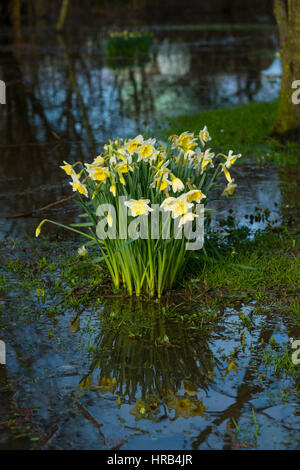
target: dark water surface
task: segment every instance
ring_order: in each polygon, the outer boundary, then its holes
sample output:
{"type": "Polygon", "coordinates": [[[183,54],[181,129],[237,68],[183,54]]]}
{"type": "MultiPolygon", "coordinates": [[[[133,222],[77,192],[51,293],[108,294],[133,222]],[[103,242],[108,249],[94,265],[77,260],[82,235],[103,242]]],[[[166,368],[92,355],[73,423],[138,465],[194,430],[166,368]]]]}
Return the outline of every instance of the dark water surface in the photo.
{"type": "MultiPolygon", "coordinates": [[[[105,27],[94,28],[83,26],[70,29],[64,37],[58,36],[46,26],[34,29],[23,28],[21,38],[14,38],[10,30],[3,30],[1,34],[0,57],[0,78],[6,82],[7,104],[0,107],[0,216],[31,212],[70,194],[70,188],[59,166],[64,159],[71,163],[80,160],[89,161],[102,150],[102,146],[109,138],[134,136],[148,126],[152,129],[167,126],[167,118],[204,109],[246,103],[256,100],[272,101],[278,96],[281,70],[280,60],[276,55],[278,44],[276,27],[266,18],[255,24],[169,25],[149,25],[128,31],[152,34],[149,50],[134,58],[121,56],[107,57],[105,45],[113,28],[105,27]]],[[[0,219],[0,239],[23,234],[25,229],[31,237],[38,219],[30,217],[19,219],[0,219]]],[[[265,177],[277,194],[265,192],[264,202],[268,207],[275,202],[280,203],[280,192],[276,172],[266,172],[265,177]]],[[[74,219],[73,206],[67,204],[42,214],[70,223],[74,219]]],[[[261,202],[255,198],[259,190],[251,198],[251,210],[261,202]]],[[[249,211],[249,204],[245,202],[244,212],[249,211]]]]}
{"type": "MultiPolygon", "coordinates": [[[[291,369],[289,340],[298,333],[287,316],[272,308],[256,309],[255,304],[235,303],[219,312],[219,319],[213,328],[209,327],[209,309],[205,312],[196,299],[190,306],[182,302],[161,304],[153,303],[142,304],[117,299],[104,303],[96,300],[93,308],[68,309],[50,314],[50,307],[57,303],[47,295],[43,302],[37,298],[37,291],[16,287],[14,274],[8,281],[11,291],[2,294],[0,318],[7,347],[7,366],[0,366],[0,392],[1,396],[0,417],[0,448],[25,448],[126,449],[236,449],[240,448],[281,449],[299,447],[300,413],[299,379],[291,369]],[[194,314],[202,312],[203,317],[193,324],[194,314]]],[[[60,277],[53,272],[50,277],[44,275],[44,281],[48,286],[60,277]]],[[[35,249],[27,247],[26,256],[36,260],[35,249]]],[[[48,260],[55,255],[53,246],[44,252],[48,260]]]]}

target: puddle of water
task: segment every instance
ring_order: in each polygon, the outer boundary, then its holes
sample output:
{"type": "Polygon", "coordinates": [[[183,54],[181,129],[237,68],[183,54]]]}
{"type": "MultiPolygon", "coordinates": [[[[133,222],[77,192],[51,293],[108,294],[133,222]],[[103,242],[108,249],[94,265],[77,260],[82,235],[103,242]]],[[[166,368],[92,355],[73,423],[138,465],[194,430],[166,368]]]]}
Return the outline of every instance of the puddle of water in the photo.
{"type": "MultiPolygon", "coordinates": [[[[263,230],[268,224],[273,226],[280,225],[282,221],[281,207],[282,203],[282,185],[276,169],[270,167],[266,168],[262,168],[258,166],[252,165],[233,169],[234,178],[238,183],[238,189],[236,192],[237,199],[230,199],[225,205],[223,200],[217,201],[213,201],[207,205],[207,208],[214,209],[216,212],[212,214],[212,228],[219,228],[222,221],[228,217],[228,214],[234,218],[235,225],[248,227],[253,234],[258,230],[263,230]]],[[[216,198],[219,193],[220,188],[216,192],[216,198]]]]}
{"type": "Polygon", "coordinates": [[[17,306],[12,300],[17,296],[11,290],[0,314],[0,320],[5,324],[9,315],[10,325],[2,334],[7,346],[7,364],[1,368],[1,392],[4,397],[0,411],[0,419],[5,431],[12,412],[19,416],[19,436],[24,432],[24,421],[27,417],[26,437],[34,438],[30,444],[19,441],[11,435],[4,434],[1,445],[14,447],[18,441],[23,448],[34,447],[53,431],[53,435],[44,448],[105,449],[119,447],[123,449],[218,449],[245,447],[263,449],[299,448],[300,404],[296,377],[282,370],[276,375],[274,357],[283,348],[288,347],[291,324],[285,316],[278,314],[274,316],[270,310],[256,313],[254,304],[226,308],[213,328],[206,329],[208,312],[203,312],[202,329],[197,322],[193,323],[193,315],[201,308],[195,301],[192,306],[160,305],[155,303],[146,305],[127,301],[111,301],[75,312],[70,309],[55,317],[55,321],[46,313],[53,301],[49,299],[43,304],[38,305],[34,292],[17,306]],[[5,390],[9,385],[10,395],[5,390]]]}

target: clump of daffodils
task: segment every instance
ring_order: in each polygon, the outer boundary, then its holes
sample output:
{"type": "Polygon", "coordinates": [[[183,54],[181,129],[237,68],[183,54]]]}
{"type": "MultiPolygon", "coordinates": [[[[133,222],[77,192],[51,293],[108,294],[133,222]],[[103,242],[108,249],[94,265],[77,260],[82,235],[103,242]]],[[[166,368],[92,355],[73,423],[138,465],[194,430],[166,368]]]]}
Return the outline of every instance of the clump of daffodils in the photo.
{"type": "MultiPolygon", "coordinates": [[[[142,292],[160,296],[166,288],[171,288],[184,271],[190,253],[185,250],[185,240],[172,237],[169,241],[159,237],[153,240],[149,231],[149,237],[129,240],[124,236],[117,235],[114,239],[97,240],[96,228],[97,222],[97,209],[100,204],[110,204],[118,216],[114,218],[110,209],[106,216],[107,227],[112,227],[118,218],[120,210],[120,195],[125,199],[123,204],[128,212],[129,221],[140,216],[150,216],[153,211],[152,205],[158,205],[162,213],[170,213],[173,224],[180,228],[189,223],[193,224],[198,215],[196,211],[197,204],[207,204],[208,194],[218,181],[218,186],[223,185],[220,196],[231,196],[237,186],[230,174],[231,167],[241,155],[230,151],[227,155],[222,153],[216,154],[209,148],[205,148],[211,138],[206,126],[197,134],[187,132],[170,136],[167,144],[139,135],[129,140],[117,138],[104,146],[103,153],[95,158],[91,163],[65,163],[61,167],[70,178],[70,184],[73,191],[78,193],[78,201],[91,224],[76,224],[79,226],[90,225],[88,234],[75,230],[91,239],[89,243],[102,243],[103,258],[110,272],[115,287],[125,286],[131,296],[134,291],[138,296],[142,292]]],[[[36,232],[37,237],[40,232],[42,222],[36,232]]],[[[159,221],[159,234],[163,231],[159,221]]]]}

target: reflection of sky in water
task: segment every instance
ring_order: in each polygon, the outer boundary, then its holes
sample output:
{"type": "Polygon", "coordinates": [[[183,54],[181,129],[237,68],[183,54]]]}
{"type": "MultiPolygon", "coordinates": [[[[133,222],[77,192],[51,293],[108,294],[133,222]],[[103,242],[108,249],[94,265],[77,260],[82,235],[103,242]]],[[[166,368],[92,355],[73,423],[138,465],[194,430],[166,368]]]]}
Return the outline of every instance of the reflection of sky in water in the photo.
{"type": "Polygon", "coordinates": [[[247,88],[247,92],[251,94],[254,101],[274,101],[278,97],[280,89],[280,79],[271,77],[263,76],[257,89],[258,82],[254,80],[249,86],[247,77],[238,77],[234,75],[224,75],[217,76],[218,85],[217,86],[218,91],[217,96],[217,105],[221,105],[226,103],[237,104],[249,102],[249,98],[245,91],[247,88]]]}
{"type": "MultiPolygon", "coordinates": [[[[156,46],[156,54],[145,68],[137,66],[115,70],[105,67],[99,70],[92,64],[87,74],[79,69],[77,73],[77,84],[84,104],[88,110],[88,118],[96,140],[105,140],[112,135],[125,135],[137,133],[147,123],[160,123],[161,118],[194,112],[201,108],[222,106],[231,104],[248,103],[249,99],[257,101],[272,101],[278,97],[280,86],[280,78],[277,74],[280,60],[277,56],[271,66],[256,76],[250,77],[244,73],[234,74],[217,72],[213,75],[207,74],[205,67],[197,77],[192,71],[192,57],[188,44],[174,43],[170,45],[166,39],[162,44],[156,46]]],[[[60,121],[64,127],[66,116],[61,122],[61,112],[66,100],[67,88],[64,76],[56,72],[53,78],[48,78],[48,69],[40,71],[39,98],[46,104],[45,108],[46,116],[59,132],[56,124],[60,121]]],[[[79,112],[75,119],[76,132],[84,134],[82,119],[79,112]]],[[[74,109],[79,107],[73,96],[74,109]]]]}
{"type": "Polygon", "coordinates": [[[280,57],[277,55],[274,59],[271,65],[266,69],[261,72],[262,75],[266,77],[281,77],[282,73],[282,65],[280,57]]]}
{"type": "MultiPolygon", "coordinates": [[[[235,218],[235,222],[240,226],[244,225],[249,227],[253,230],[263,229],[267,223],[266,219],[258,220],[251,220],[250,215],[257,215],[256,207],[261,213],[267,208],[270,212],[269,222],[273,225],[281,223],[281,216],[279,212],[280,208],[281,198],[280,182],[276,170],[271,168],[264,169],[258,167],[255,172],[253,168],[248,167],[241,169],[236,169],[237,175],[234,175],[235,181],[238,185],[234,195],[242,198],[238,199],[230,199],[225,205],[224,201],[215,201],[206,206],[217,211],[212,214],[212,224],[218,226],[218,220],[228,217],[228,211],[232,211],[231,215],[235,218]]],[[[215,194],[220,194],[219,192],[223,189],[215,190],[215,194]]]]}
{"type": "MultiPolygon", "coordinates": [[[[117,62],[112,69],[103,64],[102,56],[96,54],[97,49],[90,46],[96,39],[91,36],[82,46],[82,51],[86,50],[84,67],[80,66],[80,58],[71,54],[68,59],[72,65],[79,93],[88,111],[88,119],[93,130],[98,133],[93,137],[98,141],[103,141],[115,131],[125,134],[138,132],[145,123],[159,122],[162,116],[172,116],[205,108],[232,104],[245,103],[251,100],[273,101],[278,95],[280,82],[280,58],[246,61],[242,54],[243,48],[251,50],[249,37],[245,37],[246,41],[244,46],[242,38],[226,37],[217,41],[212,38],[208,40],[190,42],[184,41],[170,42],[168,37],[156,42],[148,62],[144,65],[123,66],[117,62]],[[222,57],[223,63],[217,59],[222,57]]],[[[62,117],[62,107],[70,106],[69,113],[74,112],[75,126],[78,132],[82,133],[82,118],[76,94],[68,81],[68,70],[61,54],[62,50],[60,46],[55,54],[43,56],[37,65],[38,75],[32,81],[32,58],[25,59],[26,79],[35,89],[37,97],[41,100],[48,119],[57,131],[63,130],[66,125],[67,116],[62,117]],[[72,90],[72,99],[67,102],[67,96],[72,90]]],[[[272,35],[269,47],[274,48],[274,40],[272,35]]],[[[260,46],[263,47],[269,38],[265,38],[260,46]]],[[[67,47],[65,53],[69,54],[67,47]]]]}
{"type": "MultiPolygon", "coordinates": [[[[37,320],[27,323],[15,313],[10,313],[17,329],[7,333],[7,377],[14,384],[17,379],[15,399],[21,408],[36,408],[35,417],[42,429],[48,432],[57,424],[59,429],[50,443],[66,449],[66,441],[76,448],[102,449],[106,448],[95,427],[76,407],[77,402],[98,422],[102,424],[101,429],[110,447],[123,441],[122,449],[197,448],[206,449],[210,448],[221,449],[227,441],[226,424],[231,417],[235,417],[241,429],[247,429],[249,433],[247,443],[253,443],[253,422],[251,414],[253,408],[260,426],[260,431],[257,443],[257,448],[285,448],[284,441],[290,440],[290,446],[295,446],[295,433],[299,426],[293,412],[297,410],[297,399],[294,393],[294,379],[284,376],[274,376],[271,365],[265,365],[261,348],[261,337],[268,343],[272,335],[279,345],[288,344],[288,319],[267,313],[253,314],[254,304],[239,309],[225,308],[224,319],[208,337],[203,335],[196,340],[199,350],[185,349],[182,359],[185,364],[186,379],[191,379],[195,371],[189,366],[196,361],[200,370],[204,359],[200,351],[206,351],[205,356],[209,355],[207,370],[215,370],[213,375],[197,387],[197,400],[201,398],[206,409],[202,416],[173,419],[173,411],[162,408],[157,420],[143,419],[137,421],[131,411],[136,404],[136,399],[144,395],[149,386],[145,378],[152,367],[159,378],[180,378],[179,367],[169,370],[163,359],[167,353],[163,347],[146,342],[153,352],[152,360],[140,370],[138,365],[128,367],[123,342],[117,339],[118,332],[107,332],[106,337],[112,337],[114,348],[110,350],[107,344],[97,343],[97,337],[101,332],[103,307],[84,310],[79,316],[79,322],[75,330],[70,329],[70,321],[74,319],[74,312],[66,311],[53,322],[51,318],[40,313],[37,320]],[[112,366],[116,377],[119,370],[124,370],[123,381],[127,383],[126,371],[135,377],[136,389],[133,397],[129,399],[126,392],[122,397],[121,406],[117,406],[118,389],[104,393],[97,389],[98,376],[107,374],[107,362],[115,349],[118,359],[112,366]],[[77,386],[96,360],[94,385],[84,389],[77,386]],[[249,318],[252,326],[250,330],[242,325],[240,313],[249,318]],[[232,359],[238,367],[228,373],[227,366],[232,359]],[[292,394],[284,398],[279,394],[289,386],[292,394]],[[241,333],[244,333],[244,346],[241,348],[241,333]],[[265,373],[266,379],[262,382],[259,376],[265,373]],[[95,347],[94,354],[88,345],[95,347]],[[190,359],[189,354],[199,355],[190,359]],[[288,418],[290,428],[286,428],[288,418]],[[53,336],[49,338],[50,329],[53,336]]],[[[128,357],[141,354],[144,347],[139,339],[127,339],[128,357]]],[[[161,326],[171,339],[181,325],[171,327],[168,321],[163,320],[161,326]]],[[[158,400],[161,392],[158,384],[152,388],[152,396],[158,400]]],[[[168,350],[169,366],[176,351],[168,350]]],[[[43,313],[51,306],[49,299],[43,307],[43,313]]],[[[184,396],[184,390],[180,386],[176,396],[184,396]]],[[[35,304],[31,317],[38,306],[32,296],[29,300],[35,304]]],[[[115,305],[108,308],[114,313],[115,305]]],[[[134,389],[132,382],[128,388],[134,389]]]]}
{"type": "Polygon", "coordinates": [[[187,44],[169,44],[168,40],[165,40],[161,46],[159,46],[157,54],[157,64],[161,75],[169,75],[175,77],[180,77],[185,75],[190,72],[191,62],[191,56],[189,48],[187,44]]]}

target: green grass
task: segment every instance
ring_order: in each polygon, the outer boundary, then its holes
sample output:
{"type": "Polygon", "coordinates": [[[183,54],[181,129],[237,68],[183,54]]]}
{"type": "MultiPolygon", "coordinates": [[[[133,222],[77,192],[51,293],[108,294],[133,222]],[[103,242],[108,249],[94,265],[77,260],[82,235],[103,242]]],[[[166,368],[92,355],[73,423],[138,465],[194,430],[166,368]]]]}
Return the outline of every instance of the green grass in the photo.
{"type": "MultiPolygon", "coordinates": [[[[283,309],[295,316],[297,323],[300,319],[299,289],[300,269],[299,247],[298,240],[285,229],[276,231],[265,232],[256,236],[254,240],[250,240],[237,233],[233,232],[228,239],[232,249],[220,259],[211,254],[207,257],[200,254],[197,267],[193,274],[194,278],[189,280],[184,287],[197,301],[201,298],[205,302],[223,305],[242,301],[246,302],[254,300],[260,305],[283,309]]],[[[243,158],[238,161],[238,165],[253,160],[261,165],[269,162],[278,165],[294,165],[299,163],[300,143],[289,141],[283,144],[273,137],[272,133],[277,111],[277,102],[272,103],[255,103],[231,108],[210,110],[170,119],[168,128],[163,131],[164,136],[172,134],[179,134],[187,129],[192,132],[198,133],[206,124],[212,138],[210,145],[213,150],[232,150],[243,153],[243,158]]]]}
{"type": "Polygon", "coordinates": [[[300,144],[295,142],[287,142],[283,145],[272,136],[272,132],[277,112],[277,102],[271,103],[266,103],[260,102],[237,107],[219,109],[204,111],[194,114],[186,115],[175,118],[169,119],[169,127],[162,132],[164,137],[171,134],[179,134],[186,130],[197,133],[206,125],[207,125],[212,138],[210,145],[213,149],[227,151],[231,149],[237,152],[242,153],[244,158],[239,161],[239,164],[249,158],[254,159],[260,163],[262,162],[269,161],[279,164],[287,163],[292,164],[299,162],[300,144]]]}
{"type": "Polygon", "coordinates": [[[204,258],[201,254],[201,272],[192,280],[193,295],[197,297],[196,291],[200,292],[200,296],[204,299],[206,294],[213,299],[218,299],[223,305],[234,302],[255,300],[260,305],[283,309],[296,316],[298,322],[300,318],[300,304],[299,300],[300,278],[300,251],[296,246],[294,238],[285,230],[280,233],[265,232],[259,235],[252,241],[248,240],[234,245],[235,254],[228,253],[223,259],[219,259],[211,257],[204,258]]]}
{"type": "MultiPolygon", "coordinates": [[[[255,300],[257,309],[261,306],[290,313],[298,323],[300,319],[299,291],[300,287],[300,258],[299,241],[285,229],[278,228],[258,234],[253,241],[240,234],[241,230],[234,230],[223,248],[214,255],[209,250],[207,256],[201,251],[190,266],[184,283],[176,286],[177,292],[176,303],[181,303],[183,299],[187,304],[195,302],[210,310],[212,314],[221,307],[233,305],[240,302],[248,303],[255,300]]],[[[56,270],[53,271],[54,264],[52,260],[36,254],[30,262],[13,257],[5,263],[1,270],[1,288],[3,292],[13,287],[8,284],[9,273],[14,273],[18,280],[15,288],[22,288],[27,295],[32,292],[36,300],[55,299],[51,307],[77,306],[95,301],[96,296],[124,298],[121,291],[114,292],[104,265],[100,268],[92,263],[88,256],[83,259],[76,255],[66,256],[58,250],[56,254],[56,270]]],[[[176,294],[173,291],[166,295],[169,299],[176,294]]]]}

